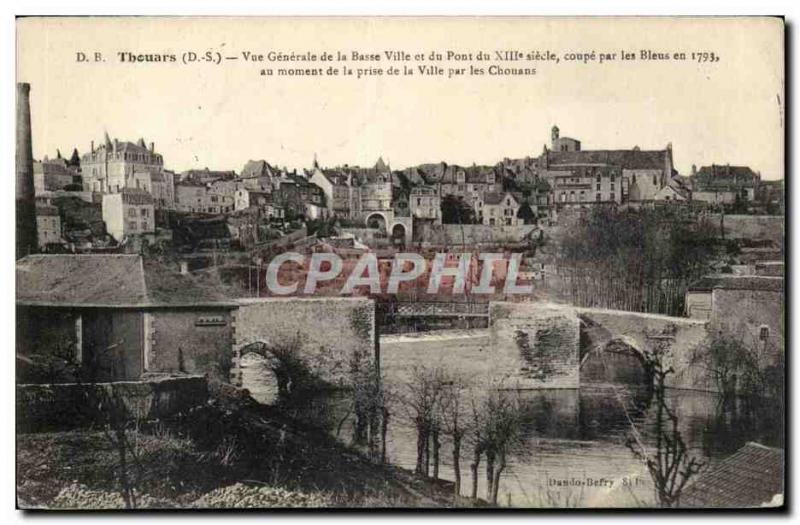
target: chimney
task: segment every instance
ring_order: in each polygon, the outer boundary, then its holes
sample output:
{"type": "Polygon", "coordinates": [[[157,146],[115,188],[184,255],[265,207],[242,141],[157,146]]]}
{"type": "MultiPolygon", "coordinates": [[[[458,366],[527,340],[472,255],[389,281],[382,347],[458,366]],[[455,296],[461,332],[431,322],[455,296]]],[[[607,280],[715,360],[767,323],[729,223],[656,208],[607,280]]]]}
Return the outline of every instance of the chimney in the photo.
{"type": "Polygon", "coordinates": [[[91,144],[90,148],[92,154],[95,150],[94,146],[94,142],[92,139],[91,144]]]}
{"type": "Polygon", "coordinates": [[[17,83],[16,136],[16,257],[20,258],[36,251],[37,245],[37,237],[35,207],[35,196],[33,178],[33,165],[30,108],[30,83],[17,83]]]}
{"type": "Polygon", "coordinates": [[[151,154],[154,153],[154,142],[150,142],[150,152],[151,154]]]}
{"type": "Polygon", "coordinates": [[[182,275],[187,275],[189,274],[188,261],[183,260],[179,262],[179,273],[182,275]]]}
{"type": "Polygon", "coordinates": [[[117,138],[116,137],[113,141],[113,151],[116,152],[118,148],[118,145],[119,143],[117,138]]]}

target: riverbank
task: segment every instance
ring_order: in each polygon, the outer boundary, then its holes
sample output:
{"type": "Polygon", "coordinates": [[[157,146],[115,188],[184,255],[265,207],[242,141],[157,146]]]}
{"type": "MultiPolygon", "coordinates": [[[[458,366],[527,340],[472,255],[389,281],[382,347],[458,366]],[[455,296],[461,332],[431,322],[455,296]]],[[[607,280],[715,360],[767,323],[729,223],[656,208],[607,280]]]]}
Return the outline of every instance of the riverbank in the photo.
{"type": "MultiPolygon", "coordinates": [[[[453,487],[451,482],[424,480],[401,468],[373,463],[360,452],[341,444],[323,432],[298,422],[273,408],[257,403],[244,392],[225,385],[215,385],[209,402],[177,419],[127,429],[124,434],[102,429],[85,429],[66,432],[17,434],[17,500],[19,508],[34,509],[157,508],[286,508],[309,507],[366,508],[453,507],[453,487]]],[[[459,500],[458,506],[473,506],[470,500],[459,500]]]]}

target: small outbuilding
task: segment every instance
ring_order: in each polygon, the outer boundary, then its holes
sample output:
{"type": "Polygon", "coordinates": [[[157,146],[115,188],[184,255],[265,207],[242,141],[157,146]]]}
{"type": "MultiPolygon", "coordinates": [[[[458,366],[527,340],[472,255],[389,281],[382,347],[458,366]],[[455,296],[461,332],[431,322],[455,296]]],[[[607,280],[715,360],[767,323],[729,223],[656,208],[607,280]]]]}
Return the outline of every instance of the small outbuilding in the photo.
{"type": "Polygon", "coordinates": [[[226,298],[222,286],[200,283],[182,267],[146,261],[139,255],[30,255],[16,262],[16,345],[18,382],[55,382],[136,380],[149,373],[206,373],[227,379],[230,366],[234,330],[232,321],[236,303],[226,298]]]}

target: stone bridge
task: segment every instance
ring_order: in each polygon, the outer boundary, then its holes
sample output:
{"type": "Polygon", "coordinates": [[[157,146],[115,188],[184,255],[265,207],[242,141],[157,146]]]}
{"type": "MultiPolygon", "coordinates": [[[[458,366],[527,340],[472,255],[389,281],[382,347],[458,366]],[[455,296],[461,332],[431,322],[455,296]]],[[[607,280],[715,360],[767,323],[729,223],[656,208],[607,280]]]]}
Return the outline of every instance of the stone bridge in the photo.
{"type": "Polygon", "coordinates": [[[670,345],[665,364],[676,371],[668,377],[668,387],[714,391],[714,387],[705,369],[693,363],[693,357],[708,336],[707,323],[699,320],[633,312],[575,307],[545,303],[492,302],[490,306],[490,343],[493,368],[521,388],[577,388],[582,384],[593,382],[644,382],[648,380],[643,364],[643,353],[660,342],[670,345]]]}
{"type": "Polygon", "coordinates": [[[375,320],[375,304],[373,300],[359,297],[317,297],[313,298],[274,298],[240,299],[238,308],[233,315],[235,325],[231,377],[231,383],[242,387],[241,359],[249,350],[259,354],[265,346],[296,344],[298,355],[306,364],[314,375],[329,385],[336,387],[347,387],[351,383],[353,367],[358,361],[368,365],[378,360],[375,320]]]}

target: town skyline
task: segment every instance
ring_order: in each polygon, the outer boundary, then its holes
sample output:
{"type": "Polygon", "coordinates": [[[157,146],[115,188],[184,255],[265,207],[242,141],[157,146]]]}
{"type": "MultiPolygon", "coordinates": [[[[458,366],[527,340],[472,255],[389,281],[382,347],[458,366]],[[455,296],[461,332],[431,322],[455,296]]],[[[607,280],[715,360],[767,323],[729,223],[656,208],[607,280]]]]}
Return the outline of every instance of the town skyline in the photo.
{"type": "MultiPolygon", "coordinates": [[[[371,158],[365,154],[359,157],[363,160],[356,162],[328,162],[315,150],[309,150],[309,161],[299,164],[288,164],[279,160],[277,156],[258,154],[243,158],[238,164],[224,165],[211,165],[199,163],[178,166],[169,160],[173,157],[155,140],[156,150],[165,158],[165,169],[169,169],[178,173],[192,170],[231,171],[239,172],[244,164],[249,161],[264,160],[274,167],[284,168],[288,171],[295,170],[299,173],[312,168],[316,161],[322,168],[353,167],[371,167],[380,158],[394,170],[400,170],[421,165],[442,163],[465,167],[474,165],[485,166],[494,166],[506,159],[536,158],[540,156],[545,146],[552,151],[551,147],[547,140],[542,140],[541,147],[523,154],[498,155],[494,160],[478,161],[452,161],[446,158],[425,160],[408,163],[398,163],[379,151],[371,158]]],[[[41,162],[45,157],[53,159],[58,151],[65,160],[70,157],[75,148],[81,156],[91,150],[92,142],[96,147],[102,144],[106,135],[112,140],[135,142],[142,137],[148,145],[153,137],[144,133],[127,135],[117,134],[105,127],[96,138],[89,140],[83,149],[78,145],[55,146],[38,154],[37,141],[33,139],[34,159],[41,162]]],[[[680,146],[670,141],[663,144],[588,144],[575,133],[564,135],[579,140],[583,143],[585,150],[618,150],[638,148],[644,150],[664,150],[668,144],[672,147],[674,158],[680,158],[680,146]]],[[[679,161],[673,162],[680,175],[690,176],[692,164],[697,167],[716,165],[747,166],[760,173],[764,180],[781,180],[783,173],[777,177],[763,171],[759,166],[745,162],[731,162],[725,158],[705,163],[691,163],[686,167],[679,161]]]]}

